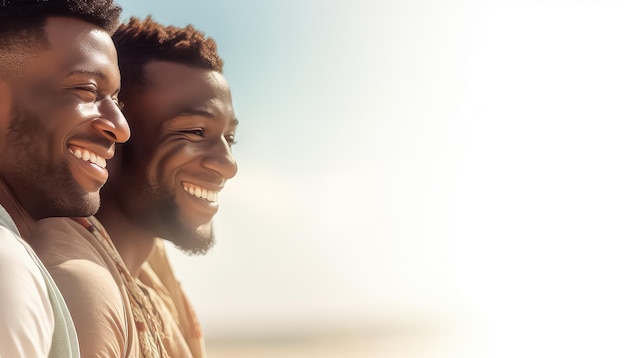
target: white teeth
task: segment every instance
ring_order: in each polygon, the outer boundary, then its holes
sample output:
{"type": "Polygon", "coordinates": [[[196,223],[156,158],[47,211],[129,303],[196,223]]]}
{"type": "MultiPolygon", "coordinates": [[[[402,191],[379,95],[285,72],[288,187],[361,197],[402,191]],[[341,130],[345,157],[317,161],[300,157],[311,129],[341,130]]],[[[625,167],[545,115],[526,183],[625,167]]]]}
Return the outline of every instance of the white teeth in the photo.
{"type": "Polygon", "coordinates": [[[209,201],[216,201],[217,199],[217,193],[208,189],[185,183],[184,185],[183,183],[183,188],[186,192],[195,197],[201,199],[209,201]]]}
{"type": "Polygon", "coordinates": [[[83,148],[82,150],[80,149],[72,150],[70,147],[70,153],[74,155],[76,158],[84,160],[84,161],[88,161],[102,168],[106,168],[106,160],[98,155],[83,148]]]}

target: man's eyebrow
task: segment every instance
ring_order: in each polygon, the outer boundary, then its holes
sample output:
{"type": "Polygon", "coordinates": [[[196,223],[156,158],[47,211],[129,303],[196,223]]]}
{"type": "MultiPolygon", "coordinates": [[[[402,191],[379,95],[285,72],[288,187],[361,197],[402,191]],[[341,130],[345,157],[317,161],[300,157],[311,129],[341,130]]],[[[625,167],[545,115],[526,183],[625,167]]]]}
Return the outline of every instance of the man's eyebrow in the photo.
{"type": "Polygon", "coordinates": [[[66,77],[70,77],[70,76],[78,74],[87,75],[93,75],[100,78],[106,78],[105,74],[101,71],[97,70],[92,70],[79,69],[69,72],[66,76],[66,77]]]}
{"type": "Polygon", "coordinates": [[[209,112],[204,110],[195,109],[191,109],[187,108],[189,109],[184,109],[179,112],[183,115],[195,115],[202,116],[207,118],[212,119],[216,116],[209,112]]]}
{"type": "MultiPolygon", "coordinates": [[[[185,109],[187,110],[183,110],[179,111],[180,115],[191,116],[195,115],[202,116],[209,119],[213,120],[217,117],[211,112],[203,110],[197,109],[185,109]]],[[[239,121],[236,117],[230,121],[230,123],[233,127],[237,127],[239,125],[239,121]]]]}

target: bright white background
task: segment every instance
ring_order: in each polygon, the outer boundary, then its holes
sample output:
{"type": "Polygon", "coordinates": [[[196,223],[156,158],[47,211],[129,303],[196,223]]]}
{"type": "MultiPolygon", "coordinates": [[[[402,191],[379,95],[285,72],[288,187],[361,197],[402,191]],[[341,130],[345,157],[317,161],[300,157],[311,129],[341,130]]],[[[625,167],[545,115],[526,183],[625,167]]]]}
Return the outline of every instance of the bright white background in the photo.
{"type": "Polygon", "coordinates": [[[122,1],[125,16],[153,14],[159,22],[178,25],[192,23],[217,40],[241,124],[235,151],[241,171],[220,197],[221,207],[216,223],[219,242],[207,256],[189,258],[170,250],[177,273],[199,313],[208,339],[271,339],[317,335],[323,332],[417,332],[444,337],[441,352],[454,346],[454,357],[622,357],[626,355],[625,230],[626,205],[625,136],[626,132],[626,5],[624,1],[441,0],[193,1],[122,1]]]}

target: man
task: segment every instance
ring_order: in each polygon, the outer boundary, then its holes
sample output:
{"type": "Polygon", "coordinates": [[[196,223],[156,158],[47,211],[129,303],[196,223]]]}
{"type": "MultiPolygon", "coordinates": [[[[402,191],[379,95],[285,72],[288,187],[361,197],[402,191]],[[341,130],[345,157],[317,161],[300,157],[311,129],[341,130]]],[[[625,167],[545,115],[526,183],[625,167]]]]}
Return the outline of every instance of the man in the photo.
{"type": "Polygon", "coordinates": [[[0,4],[0,275],[0,356],[8,358],[19,357],[78,357],[78,349],[74,327],[62,298],[52,279],[30,247],[20,236],[27,237],[35,220],[53,216],[87,216],[95,213],[100,203],[99,190],[107,179],[106,161],[112,157],[115,143],[129,139],[129,128],[118,106],[117,95],[121,83],[116,53],[110,34],[116,27],[121,9],[109,0],[80,1],[68,0],[2,0],[0,4]]]}
{"type": "MultiPolygon", "coordinates": [[[[148,18],[142,21],[134,18],[117,30],[113,37],[119,53],[122,87],[120,98],[124,103],[124,112],[133,130],[133,139],[118,150],[119,159],[111,163],[111,179],[103,191],[102,205],[97,219],[45,219],[33,234],[36,239],[36,248],[64,294],[77,328],[82,354],[91,357],[203,357],[202,338],[198,325],[169,269],[161,265],[153,270],[145,263],[160,238],[172,241],[182,249],[194,253],[205,253],[213,240],[211,221],[218,208],[217,196],[227,180],[236,175],[237,167],[231,151],[237,124],[233,110],[229,87],[221,72],[222,62],[217,53],[214,41],[190,26],[184,28],[164,27],[148,18]],[[158,274],[171,276],[162,281],[158,274]],[[138,281],[140,275],[146,282],[138,281]]],[[[153,262],[167,262],[160,245],[153,262]]]]}

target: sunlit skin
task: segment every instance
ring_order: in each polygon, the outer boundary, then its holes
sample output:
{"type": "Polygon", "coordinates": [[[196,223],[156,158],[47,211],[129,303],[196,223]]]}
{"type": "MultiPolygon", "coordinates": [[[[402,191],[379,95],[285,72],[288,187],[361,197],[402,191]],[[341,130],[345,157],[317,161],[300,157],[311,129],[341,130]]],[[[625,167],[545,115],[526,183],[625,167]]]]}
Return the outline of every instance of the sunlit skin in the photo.
{"type": "Polygon", "coordinates": [[[103,202],[101,211],[97,215],[109,233],[131,273],[135,273],[148,255],[156,236],[171,241],[187,252],[204,253],[212,243],[211,221],[218,209],[218,195],[228,180],[236,174],[237,166],[231,151],[237,125],[228,84],[220,72],[170,62],[152,61],[144,67],[145,86],[132,88],[124,96],[124,111],[133,129],[133,139],[120,148],[120,158],[115,159],[110,182],[103,191],[103,202]]]}
{"type": "Polygon", "coordinates": [[[45,30],[49,43],[45,49],[26,54],[27,62],[20,64],[22,70],[18,76],[0,80],[0,96],[3,107],[9,105],[10,110],[0,112],[0,134],[4,139],[1,144],[0,174],[23,208],[36,220],[52,216],[87,216],[95,213],[100,203],[99,191],[109,177],[105,162],[114,155],[114,143],[126,141],[130,135],[128,124],[118,106],[117,97],[120,86],[120,78],[115,47],[109,35],[97,26],[73,18],[51,17],[46,21],[45,30]]]}

